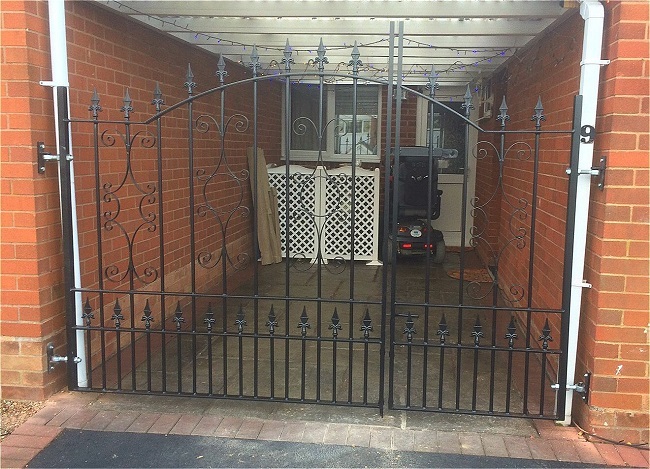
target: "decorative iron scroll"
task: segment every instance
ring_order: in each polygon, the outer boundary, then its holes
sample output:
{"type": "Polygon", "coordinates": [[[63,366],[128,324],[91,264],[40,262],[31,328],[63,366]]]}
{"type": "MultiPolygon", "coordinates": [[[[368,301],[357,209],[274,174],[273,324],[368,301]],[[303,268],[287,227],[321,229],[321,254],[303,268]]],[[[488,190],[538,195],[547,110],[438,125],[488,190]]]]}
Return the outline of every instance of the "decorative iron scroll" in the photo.
{"type": "MultiPolygon", "coordinates": [[[[505,146],[505,134],[503,134],[500,148],[488,141],[482,140],[477,143],[472,152],[473,157],[477,159],[495,158],[498,168],[498,180],[492,192],[482,199],[475,197],[470,201],[471,209],[470,213],[475,221],[470,230],[470,246],[476,248],[480,245],[488,251],[489,264],[494,266],[494,277],[491,284],[485,284],[477,281],[469,282],[465,288],[469,297],[476,300],[483,299],[498,289],[504,299],[511,304],[515,304],[525,298],[528,292],[523,284],[514,282],[508,285],[500,284],[499,265],[504,253],[510,249],[524,250],[530,240],[530,228],[529,223],[531,207],[531,201],[523,197],[513,197],[506,189],[504,182],[504,168],[506,161],[513,159],[524,162],[536,158],[535,151],[528,142],[518,141],[505,146]],[[504,202],[501,207],[508,207],[508,237],[496,248],[487,240],[487,231],[489,223],[488,214],[490,207],[498,199],[504,202]],[[508,294],[504,295],[504,289],[508,294]]],[[[506,123],[510,118],[506,101],[504,96],[497,118],[501,124],[501,130],[505,131],[506,123]]],[[[541,127],[541,121],[546,120],[540,98],[535,107],[533,116],[538,132],[541,127]]]]}
{"type": "MultiPolygon", "coordinates": [[[[143,232],[155,233],[158,229],[157,215],[152,208],[157,201],[157,186],[153,183],[148,183],[144,186],[137,180],[133,167],[134,149],[138,143],[141,148],[148,149],[153,148],[156,144],[156,138],[147,130],[141,130],[132,134],[131,130],[130,115],[133,110],[132,101],[127,88],[121,109],[124,114],[124,133],[116,129],[112,135],[108,130],[103,130],[99,136],[99,141],[105,147],[114,147],[117,141],[116,135],[122,140],[124,146],[125,162],[125,169],[119,181],[115,184],[109,181],[104,183],[101,187],[102,192],[101,199],[105,206],[102,216],[104,230],[110,232],[117,228],[118,233],[125,241],[128,247],[127,267],[122,269],[117,263],[106,266],[103,273],[106,279],[116,283],[120,283],[128,278],[132,281],[137,280],[144,284],[149,284],[157,280],[159,273],[158,268],[149,265],[139,270],[134,261],[135,246],[143,232]],[[140,223],[129,232],[123,221],[119,219],[123,209],[121,197],[126,197],[128,192],[127,185],[128,181],[140,195],[137,206],[140,223]]],[[[98,120],[98,112],[102,110],[98,93],[94,90],[89,109],[97,126],[98,120]]],[[[154,95],[159,92],[158,87],[154,95]]]]}

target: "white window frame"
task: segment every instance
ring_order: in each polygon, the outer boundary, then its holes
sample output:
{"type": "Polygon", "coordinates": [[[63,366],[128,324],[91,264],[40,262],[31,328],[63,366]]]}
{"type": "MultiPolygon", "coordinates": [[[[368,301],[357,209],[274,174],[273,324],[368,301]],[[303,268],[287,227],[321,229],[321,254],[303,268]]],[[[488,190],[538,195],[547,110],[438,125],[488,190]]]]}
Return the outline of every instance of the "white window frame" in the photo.
{"type": "MultiPolygon", "coordinates": [[[[382,129],[382,86],[378,85],[358,85],[359,87],[364,86],[376,86],[378,95],[377,120],[377,154],[373,155],[357,154],[356,159],[357,163],[373,163],[377,164],[381,161],[382,147],[381,143],[382,129]]],[[[322,152],[322,161],[327,162],[344,163],[351,164],[351,154],[339,154],[335,153],[335,143],[334,124],[330,124],[327,128],[325,137],[326,141],[326,150],[322,152]]],[[[335,88],[336,84],[332,85],[325,85],[324,94],[324,98],[327,102],[327,115],[324,122],[328,122],[335,118],[335,88]]],[[[318,161],[319,152],[307,150],[290,150],[290,160],[292,163],[307,162],[314,162],[318,161]]],[[[286,150],[287,146],[286,139],[286,89],[283,89],[282,98],[282,160],[286,160],[286,150]]]]}

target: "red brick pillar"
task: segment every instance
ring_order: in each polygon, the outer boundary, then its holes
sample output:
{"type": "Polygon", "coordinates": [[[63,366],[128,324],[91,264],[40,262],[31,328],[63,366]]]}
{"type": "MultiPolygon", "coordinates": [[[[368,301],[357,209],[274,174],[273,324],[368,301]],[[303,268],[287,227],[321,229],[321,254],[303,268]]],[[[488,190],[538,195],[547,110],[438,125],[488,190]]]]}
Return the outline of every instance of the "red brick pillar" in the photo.
{"type": "Polygon", "coordinates": [[[0,157],[1,161],[0,243],[1,251],[0,276],[0,300],[1,388],[3,398],[42,399],[64,385],[64,366],[48,375],[45,354],[46,343],[52,341],[60,346],[64,344],[64,316],[59,201],[56,164],[49,164],[45,174],[38,174],[36,164],[36,141],[45,141],[48,151],[55,152],[52,89],[39,85],[40,80],[51,80],[47,14],[47,2],[3,2],[1,11],[2,77],[1,95],[2,100],[0,157]]]}
{"type": "Polygon", "coordinates": [[[606,2],[605,35],[603,57],[612,61],[603,70],[596,126],[597,130],[594,159],[596,163],[602,155],[607,156],[607,171],[604,191],[592,190],[592,202],[589,219],[585,277],[594,287],[585,292],[580,333],[577,370],[590,370],[593,374],[588,406],[579,401],[574,407],[575,420],[585,429],[604,437],[636,443],[649,440],[649,369],[648,314],[650,298],[648,294],[649,222],[649,162],[648,158],[649,86],[649,18],[647,2],[606,2]]]}

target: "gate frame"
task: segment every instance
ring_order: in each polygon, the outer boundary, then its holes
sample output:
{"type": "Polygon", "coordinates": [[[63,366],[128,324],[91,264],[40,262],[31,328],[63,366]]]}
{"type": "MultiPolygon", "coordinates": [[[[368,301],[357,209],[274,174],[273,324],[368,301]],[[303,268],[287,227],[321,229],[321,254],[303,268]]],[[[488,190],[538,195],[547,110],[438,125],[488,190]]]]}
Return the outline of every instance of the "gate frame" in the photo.
{"type": "MultiPolygon", "coordinates": [[[[573,128],[570,132],[572,136],[569,188],[567,208],[567,226],[565,236],[565,257],[562,302],[562,326],[561,349],[563,358],[560,362],[557,405],[557,414],[564,417],[567,387],[566,362],[568,341],[569,309],[571,302],[571,271],[572,273],[576,200],[577,195],[579,138],[581,126],[580,121],[582,106],[581,95],[575,98],[573,128]]],[[[64,244],[64,268],[68,350],[67,370],[68,384],[72,389],[79,389],[77,367],[75,362],[77,346],[76,332],[80,327],[76,324],[77,294],[85,290],[74,286],[75,266],[73,262],[74,249],[72,231],[72,198],[71,163],[69,158],[61,157],[59,161],[61,176],[62,221],[64,244]]],[[[60,138],[59,155],[68,155],[70,146],[69,127],[71,122],[88,122],[84,120],[71,119],[68,115],[67,87],[57,87],[59,134],[60,138]]],[[[389,81],[377,80],[367,80],[388,86],[385,158],[387,171],[390,166],[392,100],[389,95],[393,87],[394,35],[394,26],[391,22],[389,81]]],[[[402,78],[403,23],[399,22],[398,42],[397,90],[414,93],[404,85],[402,78]]],[[[395,340],[395,282],[391,284],[391,359],[395,340]]],[[[399,161],[401,107],[399,100],[396,109],[395,153],[396,161],[399,161]]],[[[229,84],[203,92],[166,109],[162,114],[202,96],[233,85],[229,84]]],[[[467,129],[471,126],[484,133],[497,133],[503,136],[508,133],[522,133],[518,131],[485,131],[461,115],[449,109],[466,121],[467,129]]],[[[385,360],[381,360],[382,378],[379,393],[379,408],[382,415],[384,406],[384,387],[383,380],[385,360]]],[[[385,356],[386,336],[386,318],[384,313],[382,320],[381,356],[385,356]]],[[[286,78],[285,85],[289,89],[291,76],[305,74],[287,72],[278,76],[286,78]]],[[[386,288],[384,288],[384,298],[381,303],[386,306],[388,302],[386,288]]],[[[445,107],[442,103],[422,95],[425,99],[445,107]]],[[[389,188],[388,174],[385,174],[384,188],[389,188]]],[[[285,93],[285,105],[290,103],[290,93],[285,93]]],[[[388,218],[384,217],[384,233],[387,233],[388,218]]],[[[250,81],[256,84],[260,77],[241,81],[235,83],[250,81]]],[[[389,391],[392,392],[392,358],[389,391]]],[[[382,282],[386,287],[387,275],[384,271],[382,282]]],[[[320,72],[320,76],[338,75],[320,72]]],[[[257,107],[255,106],[254,120],[257,121],[257,107]]],[[[385,242],[382,251],[386,255],[387,246],[385,242]]],[[[389,408],[393,408],[391,396],[389,398],[389,408]]],[[[142,123],[152,123],[155,117],[142,123]]],[[[555,131],[554,133],[569,133],[569,131],[555,131]]],[[[286,125],[286,132],[290,132],[290,125],[286,125]]],[[[252,148],[257,148],[257,137],[252,148]]],[[[290,122],[290,116],[288,112],[286,120],[290,122]]],[[[389,201],[385,197],[385,209],[389,201]]],[[[254,247],[258,242],[254,236],[254,247]]],[[[353,76],[355,85],[358,78],[353,76]]],[[[465,237],[463,229],[463,244],[465,237]]]]}

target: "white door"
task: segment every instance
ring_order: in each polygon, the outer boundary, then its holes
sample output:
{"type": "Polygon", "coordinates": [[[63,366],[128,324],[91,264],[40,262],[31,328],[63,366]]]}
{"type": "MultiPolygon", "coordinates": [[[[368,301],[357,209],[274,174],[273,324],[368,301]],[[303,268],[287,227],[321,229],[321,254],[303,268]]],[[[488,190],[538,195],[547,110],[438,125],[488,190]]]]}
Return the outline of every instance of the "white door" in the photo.
{"type": "MultiPolygon", "coordinates": [[[[470,201],[474,198],[476,173],[476,158],[472,157],[471,150],[467,168],[463,168],[462,161],[465,149],[457,148],[457,143],[459,138],[464,140],[465,126],[460,118],[439,113],[440,107],[435,107],[434,112],[434,146],[442,148],[455,148],[459,150],[459,161],[441,160],[439,164],[440,171],[438,183],[438,188],[442,191],[440,217],[432,222],[433,227],[443,232],[446,246],[461,246],[463,183],[463,171],[467,173],[468,182],[465,245],[469,246],[470,230],[472,225],[471,208],[470,201]]],[[[416,136],[416,146],[428,146],[429,128],[428,107],[427,102],[424,98],[418,97],[416,136]]],[[[477,138],[476,131],[471,127],[469,134],[469,142],[464,142],[465,148],[473,148],[477,138]]],[[[457,107],[459,103],[446,103],[453,107],[457,107]]]]}

